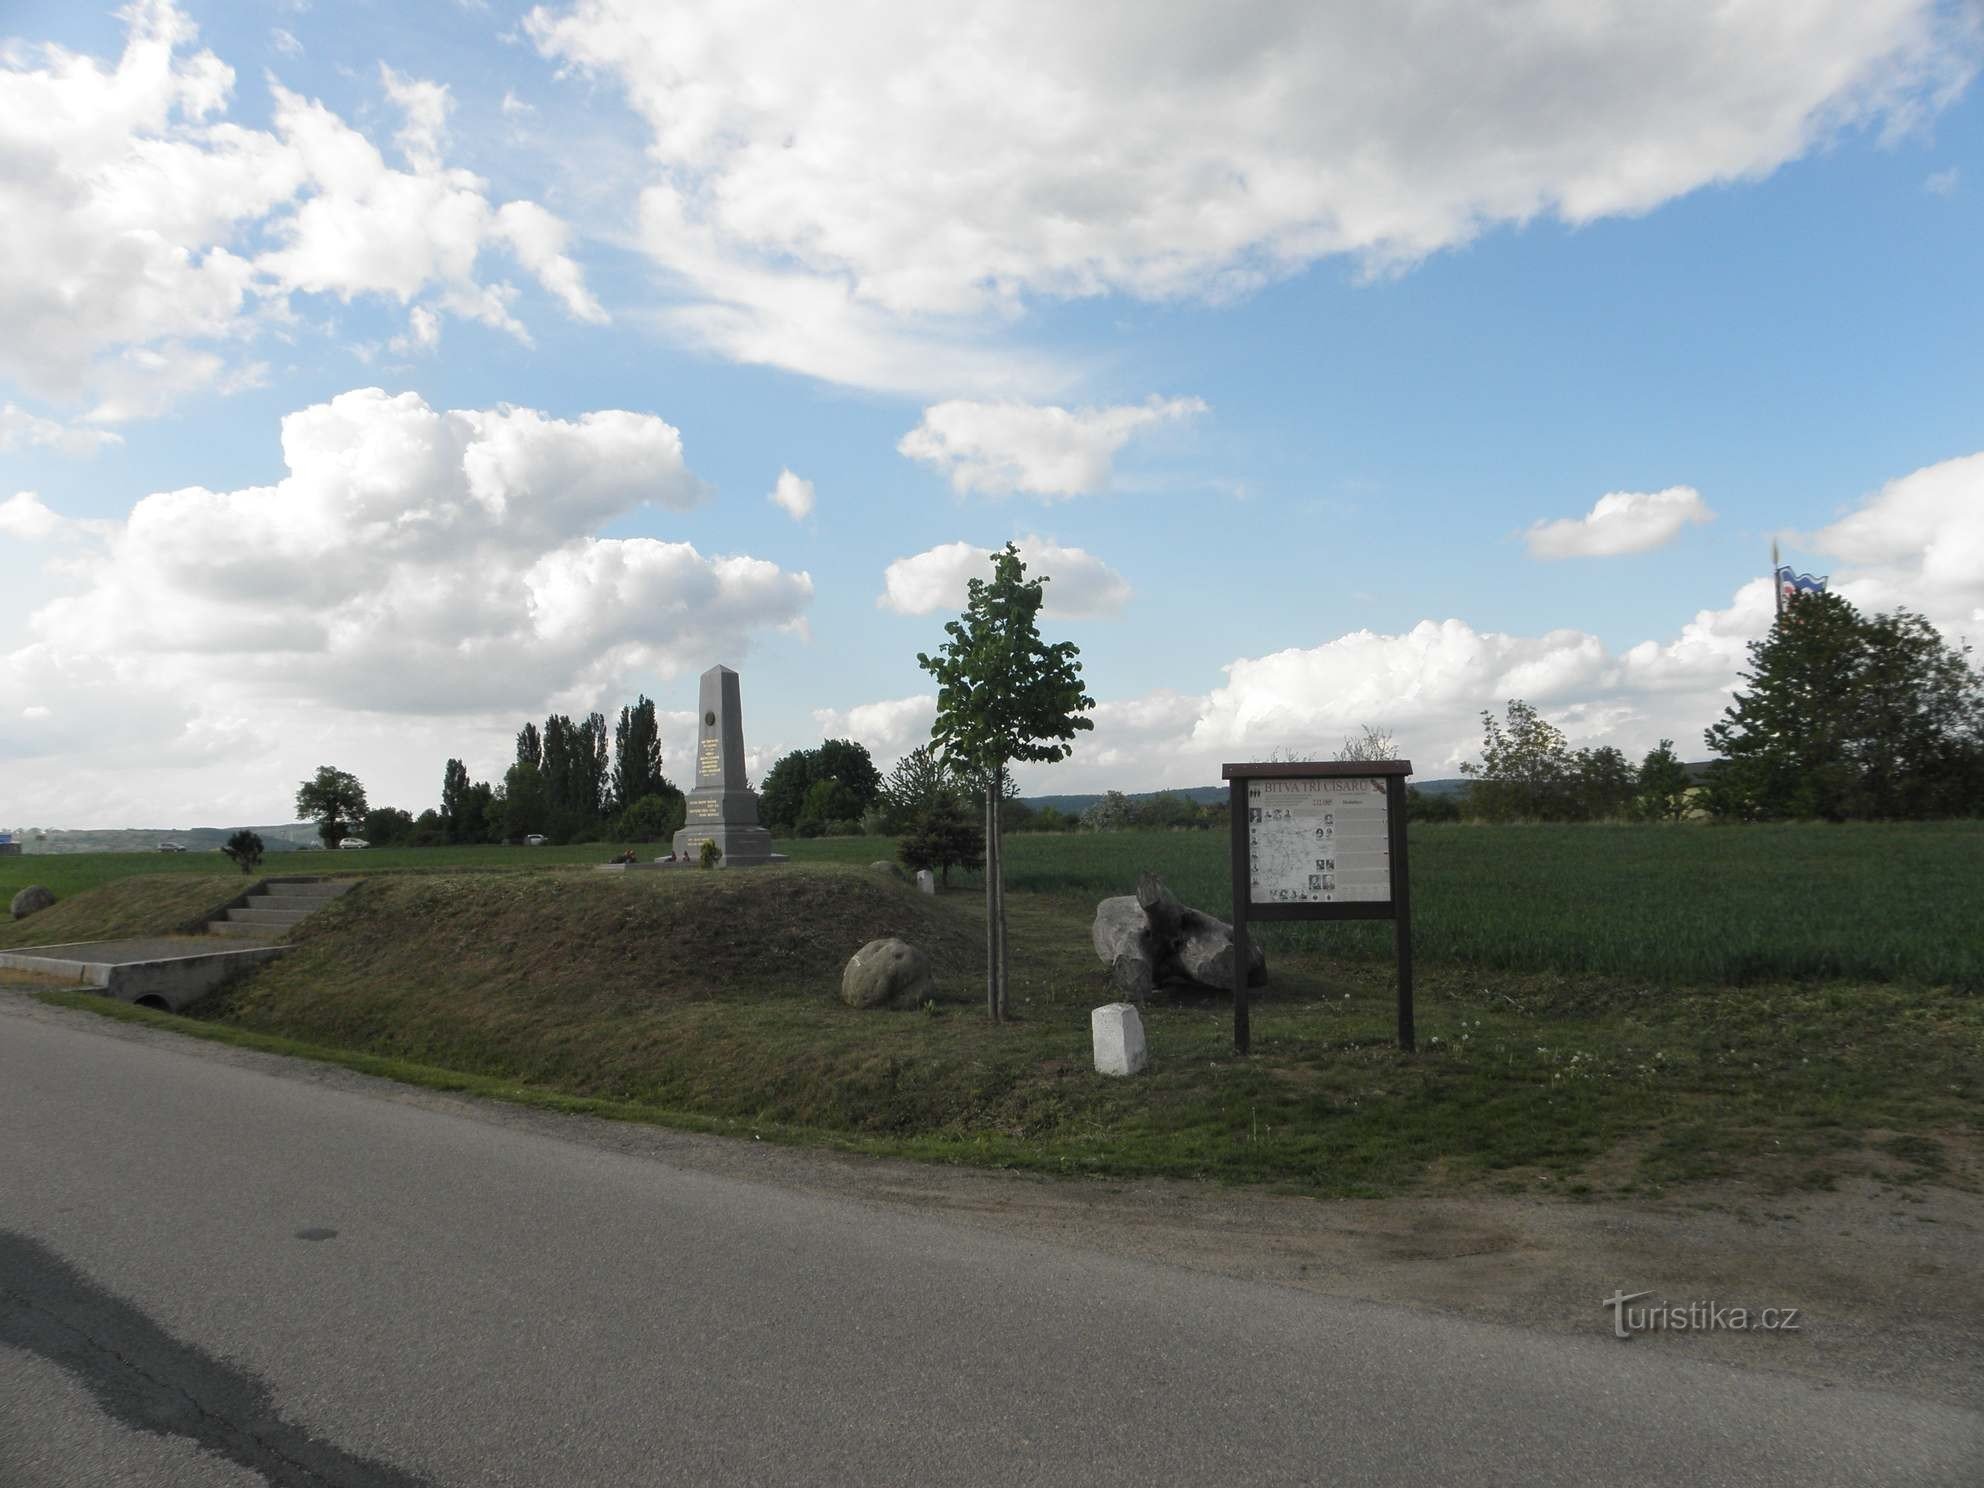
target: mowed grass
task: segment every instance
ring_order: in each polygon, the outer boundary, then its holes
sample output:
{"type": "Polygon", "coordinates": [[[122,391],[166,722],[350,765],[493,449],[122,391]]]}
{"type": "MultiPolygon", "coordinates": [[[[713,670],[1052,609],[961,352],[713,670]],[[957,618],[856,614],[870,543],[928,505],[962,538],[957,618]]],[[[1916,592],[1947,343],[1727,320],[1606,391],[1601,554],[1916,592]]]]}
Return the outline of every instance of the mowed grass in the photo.
{"type": "Polygon", "coordinates": [[[55,906],[18,921],[0,916],[0,949],[167,934],[194,928],[199,921],[242,892],[245,882],[237,872],[228,877],[209,872],[120,877],[80,894],[59,899],[55,906]]]}
{"type": "Polygon", "coordinates": [[[1949,986],[1843,981],[1672,987],[1645,978],[1433,966],[1419,980],[1420,1051],[1396,1049],[1388,967],[1299,949],[1280,952],[1255,1012],[1253,1057],[1232,1055],[1230,1006],[1216,993],[1162,990],[1145,1011],[1153,1068],[1137,1080],[1111,1080],[1092,1071],[1088,1012],[1108,997],[1082,897],[1013,894],[1015,1021],[995,1027],[982,1014],[982,904],[967,887],[933,899],[866,869],[818,863],[747,873],[596,874],[587,870],[378,873],[295,932],[296,950],[174,1026],[430,1084],[605,1115],[919,1157],[1091,1174],[1205,1176],[1335,1195],[1479,1186],[1585,1194],[1657,1193],[1715,1178],[1776,1192],[1869,1172],[1896,1182],[1974,1183],[1984,1064],[1984,999],[1949,986]],[[835,999],[845,958],[867,938],[898,933],[928,950],[939,972],[938,996],[919,1010],[855,1012],[835,999]]]}
{"type": "MultiPolygon", "coordinates": [[[[1417,826],[1410,837],[1415,960],[1421,966],[1527,973],[1590,974],[1670,985],[1748,985],[1771,980],[1898,981],[1978,990],[1984,977],[1984,822],[1923,824],[1796,824],[1734,828],[1625,826],[1417,826]]],[[[1226,836],[1210,832],[1014,835],[1008,842],[1009,893],[1048,900],[1070,913],[1090,912],[1099,898],[1130,892],[1140,869],[1156,870],[1184,900],[1225,918],[1231,905],[1226,836]]],[[[340,875],[472,869],[495,873],[603,863],[615,845],[560,848],[465,847],[271,855],[263,872],[340,875]]],[[[213,871],[213,858],[93,853],[0,859],[0,893],[39,880],[62,896],[127,873],[213,871]]],[[[1259,926],[1272,956],[1296,951],[1382,964],[1391,958],[1389,924],[1259,926]]],[[[854,838],[780,842],[795,862],[859,865],[894,854],[888,839],[854,838]]],[[[953,890],[970,892],[978,875],[954,873],[953,890]]]]}

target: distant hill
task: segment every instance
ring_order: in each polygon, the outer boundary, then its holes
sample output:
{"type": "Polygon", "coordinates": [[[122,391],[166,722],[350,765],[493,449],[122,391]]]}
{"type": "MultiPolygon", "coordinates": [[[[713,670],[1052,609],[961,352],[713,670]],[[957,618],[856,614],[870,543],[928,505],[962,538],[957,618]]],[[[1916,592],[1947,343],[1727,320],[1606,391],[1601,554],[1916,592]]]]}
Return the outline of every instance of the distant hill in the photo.
{"type": "MultiPolygon", "coordinates": [[[[1023,798],[1021,804],[1038,811],[1051,806],[1063,814],[1077,815],[1104,799],[1102,793],[1057,795],[1023,798]]],[[[1227,801],[1230,793],[1226,784],[1164,791],[1126,793],[1126,798],[1133,803],[1151,800],[1160,795],[1178,795],[1196,804],[1219,804],[1227,801]]],[[[1470,783],[1465,778],[1424,782],[1412,781],[1412,788],[1434,795],[1456,794],[1464,791],[1470,783]]]]}
{"type": "MultiPolygon", "coordinates": [[[[1063,814],[1078,815],[1103,799],[1102,793],[1057,795],[1023,798],[1022,803],[1036,811],[1051,806],[1063,814]]],[[[1225,784],[1163,792],[1125,793],[1131,802],[1147,801],[1161,794],[1181,795],[1196,804],[1214,804],[1228,800],[1229,790],[1225,784]]],[[[1466,794],[1473,782],[1465,777],[1431,780],[1412,779],[1409,787],[1428,796],[1456,796],[1466,794]]],[[[1692,783],[1699,784],[1709,769],[1712,761],[1688,762],[1684,766],[1692,783]]]]}
{"type": "MultiPolygon", "coordinates": [[[[1065,815],[1077,815],[1103,800],[1103,793],[1052,795],[1022,799],[1020,803],[1036,811],[1052,807],[1065,815]]],[[[1197,804],[1213,804],[1228,800],[1229,787],[1220,785],[1162,791],[1126,793],[1127,799],[1133,803],[1152,800],[1160,795],[1177,795],[1197,804]]]]}
{"type": "MultiPolygon", "coordinates": [[[[14,830],[15,840],[21,843],[24,855],[97,852],[150,852],[169,842],[192,852],[217,852],[238,827],[198,827],[192,828],[14,830]]],[[[290,851],[318,840],[314,823],[255,826],[251,829],[261,836],[268,853],[290,851]]]]}

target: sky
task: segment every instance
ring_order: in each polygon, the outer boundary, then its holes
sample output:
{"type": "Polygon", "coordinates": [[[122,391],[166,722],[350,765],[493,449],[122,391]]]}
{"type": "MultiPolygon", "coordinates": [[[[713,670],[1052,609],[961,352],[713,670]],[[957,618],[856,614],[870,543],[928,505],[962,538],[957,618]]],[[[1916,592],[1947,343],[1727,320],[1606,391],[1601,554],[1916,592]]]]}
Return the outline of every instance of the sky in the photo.
{"type": "Polygon", "coordinates": [[[987,3],[191,3],[0,3],[0,825],[54,827],[227,825],[287,820],[297,784],[326,762],[359,775],[374,805],[435,806],[447,758],[499,779],[522,721],[657,700],[670,776],[690,779],[697,675],[718,662],[738,669],[751,769],[829,736],[862,740],[883,768],[929,736],[935,688],[919,664],[1006,541],[1047,581],[1043,634],[1078,644],[1096,723],[1067,761],[1018,771],[1027,794],[1215,784],[1221,762],[1330,753],[1368,724],[1388,729],[1422,778],[1449,777],[1481,747],[1481,713],[1522,697],[1582,746],[1703,748],[1771,615],[1770,544],[1864,608],[1918,610],[1958,644],[1984,631],[1984,8],[1923,0],[1720,0],[1714,3],[987,3]]]}

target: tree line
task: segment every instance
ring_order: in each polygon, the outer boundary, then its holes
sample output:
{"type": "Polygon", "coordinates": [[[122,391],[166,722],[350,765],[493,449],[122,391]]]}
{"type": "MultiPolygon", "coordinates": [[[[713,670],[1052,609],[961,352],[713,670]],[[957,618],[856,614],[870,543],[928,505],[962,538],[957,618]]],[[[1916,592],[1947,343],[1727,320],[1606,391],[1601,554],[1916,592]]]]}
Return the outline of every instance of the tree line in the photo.
{"type": "Polygon", "coordinates": [[[1949,644],[1923,616],[1904,609],[1866,616],[1841,596],[1819,591],[1790,601],[1767,635],[1749,646],[1750,665],[1721,720],[1704,730],[1704,743],[1715,756],[1697,780],[1665,739],[1635,767],[1614,747],[1571,751],[1562,733],[1519,698],[1508,702],[1505,723],[1484,712],[1482,762],[1460,767],[1472,784],[1450,808],[1456,817],[1485,821],[1675,820],[1695,814],[1726,823],[1789,820],[1918,820],[1984,815],[1984,676],[1969,662],[1970,646],[1949,644]]]}
{"type": "Polygon", "coordinates": [[[665,777],[655,703],[644,695],[622,709],[610,733],[605,716],[596,711],[579,720],[553,713],[540,725],[527,721],[516,735],[515,758],[500,781],[474,781],[462,760],[450,758],[444,766],[439,807],[415,815],[398,808],[369,806],[362,783],[350,773],[325,764],[299,788],[295,804],[300,817],[317,821],[320,839],[330,848],[353,835],[377,847],[516,842],[535,835],[557,844],[603,841],[650,842],[669,840],[686,820],[686,797],[665,777]]]}

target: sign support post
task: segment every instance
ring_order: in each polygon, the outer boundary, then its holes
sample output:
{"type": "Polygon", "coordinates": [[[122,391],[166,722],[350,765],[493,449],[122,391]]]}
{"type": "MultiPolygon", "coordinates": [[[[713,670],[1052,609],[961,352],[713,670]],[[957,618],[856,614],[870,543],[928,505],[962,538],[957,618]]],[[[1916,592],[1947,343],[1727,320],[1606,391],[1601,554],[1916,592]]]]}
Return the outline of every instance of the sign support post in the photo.
{"type": "Polygon", "coordinates": [[[1221,770],[1230,787],[1234,1040],[1236,1054],[1249,1053],[1251,1030],[1247,977],[1251,921],[1392,919],[1397,970],[1398,1043],[1404,1051],[1415,1049],[1406,800],[1410,761],[1384,761],[1228,763],[1221,770]]]}
{"type": "Polygon", "coordinates": [[[1245,829],[1247,810],[1246,780],[1233,776],[1230,783],[1230,823],[1237,824],[1231,831],[1232,913],[1233,950],[1232,987],[1234,1014],[1234,1045],[1236,1053],[1247,1056],[1250,1046],[1250,1014],[1247,978],[1250,955],[1248,936],[1248,896],[1243,887],[1249,882],[1248,834],[1245,829]]]}

